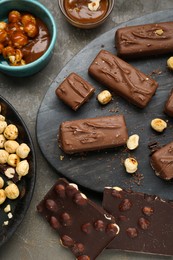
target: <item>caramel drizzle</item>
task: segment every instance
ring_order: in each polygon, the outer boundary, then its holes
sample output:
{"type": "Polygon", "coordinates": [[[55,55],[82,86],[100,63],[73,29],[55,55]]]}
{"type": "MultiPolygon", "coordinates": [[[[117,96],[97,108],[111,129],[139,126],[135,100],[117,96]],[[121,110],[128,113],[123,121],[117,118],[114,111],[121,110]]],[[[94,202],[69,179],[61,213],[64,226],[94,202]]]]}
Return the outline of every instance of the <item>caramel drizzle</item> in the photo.
{"type": "MultiPolygon", "coordinates": [[[[78,89],[76,87],[73,81],[69,79],[68,80],[67,78],[68,82],[75,93],[76,93],[83,98],[85,98],[85,94],[83,93],[78,89]]],[[[85,87],[85,83],[84,85],[81,81],[77,80],[75,79],[77,78],[74,79],[77,81],[79,81],[77,82],[81,83],[81,85],[85,88],[83,89],[87,89],[88,90],[86,86],[85,87]]]]}
{"type": "MultiPolygon", "coordinates": [[[[130,71],[128,69],[124,69],[119,63],[119,62],[114,59],[115,60],[113,60],[116,65],[119,69],[119,70],[125,74],[121,75],[124,77],[126,82],[129,84],[128,86],[131,92],[141,94],[145,96],[145,95],[149,95],[151,92],[151,91],[143,89],[136,87],[132,81],[128,78],[127,74],[130,74],[130,71]]],[[[101,72],[112,77],[116,82],[120,82],[120,80],[116,77],[114,73],[110,72],[107,70],[103,68],[104,69],[100,69],[101,72]]],[[[136,73],[138,77],[142,82],[146,80],[142,74],[140,72],[136,71],[136,73]]],[[[102,61],[106,62],[109,66],[113,67],[114,64],[106,59],[105,58],[103,59],[102,57],[102,61]]]]}

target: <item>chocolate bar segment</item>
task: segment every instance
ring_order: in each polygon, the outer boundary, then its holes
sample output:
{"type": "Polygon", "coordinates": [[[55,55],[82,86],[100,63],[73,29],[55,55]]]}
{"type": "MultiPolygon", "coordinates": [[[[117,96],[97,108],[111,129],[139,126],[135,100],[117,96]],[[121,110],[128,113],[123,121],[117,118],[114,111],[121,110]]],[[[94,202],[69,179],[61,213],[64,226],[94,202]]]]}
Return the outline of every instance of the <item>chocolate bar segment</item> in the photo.
{"type": "Polygon", "coordinates": [[[95,88],[82,78],[78,75],[75,73],[71,73],[59,86],[56,90],[55,92],[58,97],[65,103],[69,106],[75,111],[92,96],[95,90],[95,88]]]}
{"type": "Polygon", "coordinates": [[[169,217],[173,215],[173,204],[158,197],[158,196],[135,192],[122,189],[116,187],[114,188],[105,188],[104,191],[103,204],[103,208],[115,217],[116,221],[120,228],[119,235],[108,245],[108,249],[109,248],[126,251],[149,253],[163,255],[173,255],[172,239],[173,235],[173,217],[169,217]]]}
{"type": "Polygon", "coordinates": [[[168,180],[169,180],[173,179],[173,142],[170,143],[162,147],[153,153],[150,159],[150,161],[151,165],[154,170],[156,175],[163,179],[168,180]]]}
{"type": "Polygon", "coordinates": [[[60,240],[63,246],[68,247],[78,260],[94,260],[119,232],[119,228],[116,224],[114,218],[105,211],[99,206],[86,198],[86,196],[79,191],[77,185],[68,182],[64,179],[59,179],[42,200],[37,207],[38,212],[48,221],[52,228],[54,228],[58,233],[60,237],[60,240]]]}
{"type": "Polygon", "coordinates": [[[168,116],[173,117],[173,89],[172,89],[167,101],[166,102],[165,106],[164,111],[168,116]]]}
{"type": "Polygon", "coordinates": [[[173,52],[173,22],[161,22],[163,23],[152,24],[148,24],[132,26],[123,27],[118,29],[115,34],[115,38],[117,53],[117,55],[123,58],[133,58],[131,59],[142,57],[165,54],[173,52]]]}
{"type": "Polygon", "coordinates": [[[128,138],[128,134],[126,125],[125,120],[123,115],[116,115],[112,116],[108,116],[93,118],[82,119],[80,120],[68,121],[61,123],[59,130],[59,143],[62,150],[66,153],[70,154],[83,152],[95,150],[99,150],[109,148],[116,148],[114,147],[125,145],[128,138]]]}
{"type": "Polygon", "coordinates": [[[102,84],[105,85],[116,93],[135,105],[141,108],[145,107],[151,99],[155,92],[158,86],[158,83],[140,71],[124,61],[108,52],[109,51],[101,50],[92,63],[89,68],[89,74],[98,81],[102,84]]]}

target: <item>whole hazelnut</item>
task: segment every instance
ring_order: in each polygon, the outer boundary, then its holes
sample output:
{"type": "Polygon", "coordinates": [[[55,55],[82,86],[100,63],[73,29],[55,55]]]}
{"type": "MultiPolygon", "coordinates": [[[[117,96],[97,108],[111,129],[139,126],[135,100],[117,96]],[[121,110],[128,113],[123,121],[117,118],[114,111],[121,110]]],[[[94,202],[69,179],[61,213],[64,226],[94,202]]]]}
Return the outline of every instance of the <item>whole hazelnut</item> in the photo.
{"type": "Polygon", "coordinates": [[[11,184],[5,188],[5,193],[7,198],[12,199],[12,200],[17,198],[19,196],[19,192],[20,193],[18,188],[16,184],[13,183],[11,184]]]}

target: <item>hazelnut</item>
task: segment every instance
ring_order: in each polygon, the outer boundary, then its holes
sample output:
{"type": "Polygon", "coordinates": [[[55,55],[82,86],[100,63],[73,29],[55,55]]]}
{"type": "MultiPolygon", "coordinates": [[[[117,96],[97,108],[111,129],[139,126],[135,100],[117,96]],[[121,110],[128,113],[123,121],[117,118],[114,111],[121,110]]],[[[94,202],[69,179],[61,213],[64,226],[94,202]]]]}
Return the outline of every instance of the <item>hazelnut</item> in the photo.
{"type": "Polygon", "coordinates": [[[5,121],[5,117],[2,115],[0,115],[0,121],[5,121]]]}
{"type": "Polygon", "coordinates": [[[28,145],[24,143],[23,143],[19,145],[16,150],[16,154],[21,158],[23,159],[27,157],[30,151],[30,149],[28,145]]]}
{"type": "Polygon", "coordinates": [[[36,24],[36,20],[34,16],[30,14],[26,14],[21,17],[21,21],[24,26],[27,25],[27,24],[32,22],[32,23],[36,24]]]}
{"type": "Polygon", "coordinates": [[[29,23],[28,23],[24,26],[24,30],[28,36],[28,37],[33,38],[37,36],[39,31],[38,32],[38,28],[37,25],[31,22],[29,23]]]}
{"type": "Polygon", "coordinates": [[[9,203],[4,209],[4,212],[7,213],[11,211],[11,207],[9,203]]]}
{"type": "Polygon", "coordinates": [[[11,23],[16,23],[20,21],[21,17],[21,16],[20,12],[19,12],[15,10],[14,10],[10,12],[8,16],[8,21],[11,23]]]}
{"type": "Polygon", "coordinates": [[[0,134],[2,134],[7,126],[7,122],[5,121],[0,121],[0,134]]]}
{"type": "Polygon", "coordinates": [[[7,25],[7,23],[3,21],[1,21],[0,24],[0,30],[2,30],[6,29],[7,25]]]}
{"type": "Polygon", "coordinates": [[[0,148],[4,148],[4,144],[6,140],[3,134],[0,134],[0,148]]]}
{"type": "Polygon", "coordinates": [[[106,90],[102,91],[102,92],[98,94],[97,98],[99,102],[103,105],[107,104],[111,101],[112,97],[111,93],[107,90],[106,90]]]}
{"type": "Polygon", "coordinates": [[[162,29],[158,29],[154,32],[159,36],[163,35],[164,31],[162,29]]]}
{"type": "Polygon", "coordinates": [[[130,158],[125,159],[124,163],[125,169],[126,167],[126,172],[128,173],[132,173],[136,172],[138,167],[138,163],[136,159],[130,157],[130,158]]]}
{"type": "Polygon", "coordinates": [[[16,184],[13,183],[11,184],[5,188],[5,193],[7,197],[7,198],[12,199],[12,200],[17,198],[19,195],[19,190],[16,184]]]}
{"type": "Polygon", "coordinates": [[[167,126],[167,123],[163,120],[159,118],[156,118],[151,121],[151,126],[155,131],[159,132],[163,132],[165,128],[166,130],[167,126]]]}
{"type": "Polygon", "coordinates": [[[0,149],[0,163],[3,164],[7,163],[8,157],[9,156],[8,152],[3,149],[0,149]]]}
{"type": "Polygon", "coordinates": [[[88,9],[91,11],[97,11],[100,5],[100,0],[94,0],[89,3],[88,4],[88,9]]]}
{"type": "Polygon", "coordinates": [[[6,169],[4,173],[6,174],[4,175],[10,179],[14,177],[15,173],[15,169],[11,167],[10,167],[6,169]]]}
{"type": "Polygon", "coordinates": [[[13,218],[13,216],[11,212],[8,213],[8,217],[9,219],[13,218]]]}
{"type": "Polygon", "coordinates": [[[7,163],[11,166],[16,167],[20,161],[20,159],[18,155],[16,154],[10,154],[7,159],[7,163]]]}
{"type": "Polygon", "coordinates": [[[5,150],[9,153],[16,153],[16,149],[18,148],[19,144],[17,141],[13,140],[9,140],[5,142],[4,145],[5,150]]]}
{"type": "Polygon", "coordinates": [[[6,199],[6,195],[4,190],[2,189],[0,189],[0,205],[3,204],[6,199]]]}
{"type": "Polygon", "coordinates": [[[13,124],[9,124],[5,129],[4,131],[4,135],[7,139],[14,140],[18,137],[18,131],[17,127],[13,124]]]}
{"type": "Polygon", "coordinates": [[[21,161],[17,164],[16,171],[20,177],[27,175],[29,171],[29,164],[27,160],[23,160],[21,161]]]}
{"type": "Polygon", "coordinates": [[[170,57],[167,61],[167,65],[169,69],[173,70],[173,57],[170,57]]]}
{"type": "Polygon", "coordinates": [[[4,59],[7,59],[12,56],[15,56],[15,50],[12,46],[8,46],[2,49],[4,50],[2,52],[4,59]]]}
{"type": "Polygon", "coordinates": [[[28,42],[28,37],[21,31],[17,31],[13,32],[13,33],[11,37],[12,42],[14,47],[19,48],[19,49],[26,45],[28,42]]]}
{"type": "Polygon", "coordinates": [[[133,135],[132,135],[128,138],[127,143],[127,147],[129,150],[133,150],[137,148],[139,145],[139,135],[135,134],[133,135]]]}
{"type": "Polygon", "coordinates": [[[4,185],[4,181],[2,177],[0,177],[0,189],[2,189],[4,185]]]}
{"type": "Polygon", "coordinates": [[[7,37],[7,33],[4,29],[0,29],[0,43],[4,43],[5,42],[7,37]]]}

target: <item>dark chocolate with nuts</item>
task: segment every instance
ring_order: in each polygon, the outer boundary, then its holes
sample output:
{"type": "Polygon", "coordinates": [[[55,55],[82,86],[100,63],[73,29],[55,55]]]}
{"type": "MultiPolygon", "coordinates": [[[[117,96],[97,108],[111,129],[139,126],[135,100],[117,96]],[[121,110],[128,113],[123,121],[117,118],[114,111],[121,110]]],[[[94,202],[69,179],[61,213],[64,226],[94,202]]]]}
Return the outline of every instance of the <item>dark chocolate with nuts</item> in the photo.
{"type": "Polygon", "coordinates": [[[150,162],[152,167],[155,172],[156,175],[165,180],[169,180],[173,179],[173,142],[172,142],[168,144],[167,144],[159,149],[153,153],[150,159],[150,162]]]}
{"type": "Polygon", "coordinates": [[[140,71],[136,68],[114,55],[107,51],[101,50],[92,63],[89,68],[89,74],[99,82],[104,85],[105,85],[113,91],[128,101],[141,108],[144,108],[148,104],[155,92],[158,86],[158,83],[140,71]]]}
{"type": "Polygon", "coordinates": [[[115,216],[116,222],[119,225],[120,229],[119,235],[108,245],[108,248],[126,251],[149,253],[163,255],[173,255],[172,239],[173,235],[173,205],[171,202],[165,201],[158,197],[158,196],[125,190],[118,187],[112,188],[108,187],[104,189],[103,208],[109,213],[115,216]]]}
{"type": "Polygon", "coordinates": [[[120,28],[116,31],[115,36],[116,47],[117,51],[117,55],[123,58],[132,58],[132,59],[136,58],[163,54],[168,53],[173,53],[173,22],[163,22],[161,23],[153,24],[149,24],[130,26],[120,28]]]}
{"type": "Polygon", "coordinates": [[[173,89],[172,89],[170,94],[166,102],[165,106],[164,111],[168,116],[173,117],[173,89]]]}
{"type": "Polygon", "coordinates": [[[92,96],[95,90],[95,88],[90,84],[78,75],[75,73],[71,73],[59,86],[56,90],[55,92],[58,97],[65,103],[69,106],[75,111],[92,96]]]}
{"type": "Polygon", "coordinates": [[[110,215],[99,206],[93,202],[86,198],[86,196],[80,192],[75,184],[69,183],[64,179],[59,179],[42,200],[37,207],[38,212],[48,221],[52,228],[56,230],[60,237],[61,244],[66,247],[68,247],[78,260],[94,260],[119,232],[119,227],[115,223],[114,217],[110,215]]]}
{"type": "Polygon", "coordinates": [[[83,152],[95,150],[99,150],[107,148],[114,148],[120,146],[125,145],[128,138],[127,128],[126,125],[125,120],[123,115],[116,115],[112,116],[108,116],[93,118],[82,119],[80,120],[68,121],[61,123],[59,130],[59,143],[62,150],[66,153],[70,154],[83,152]]]}

